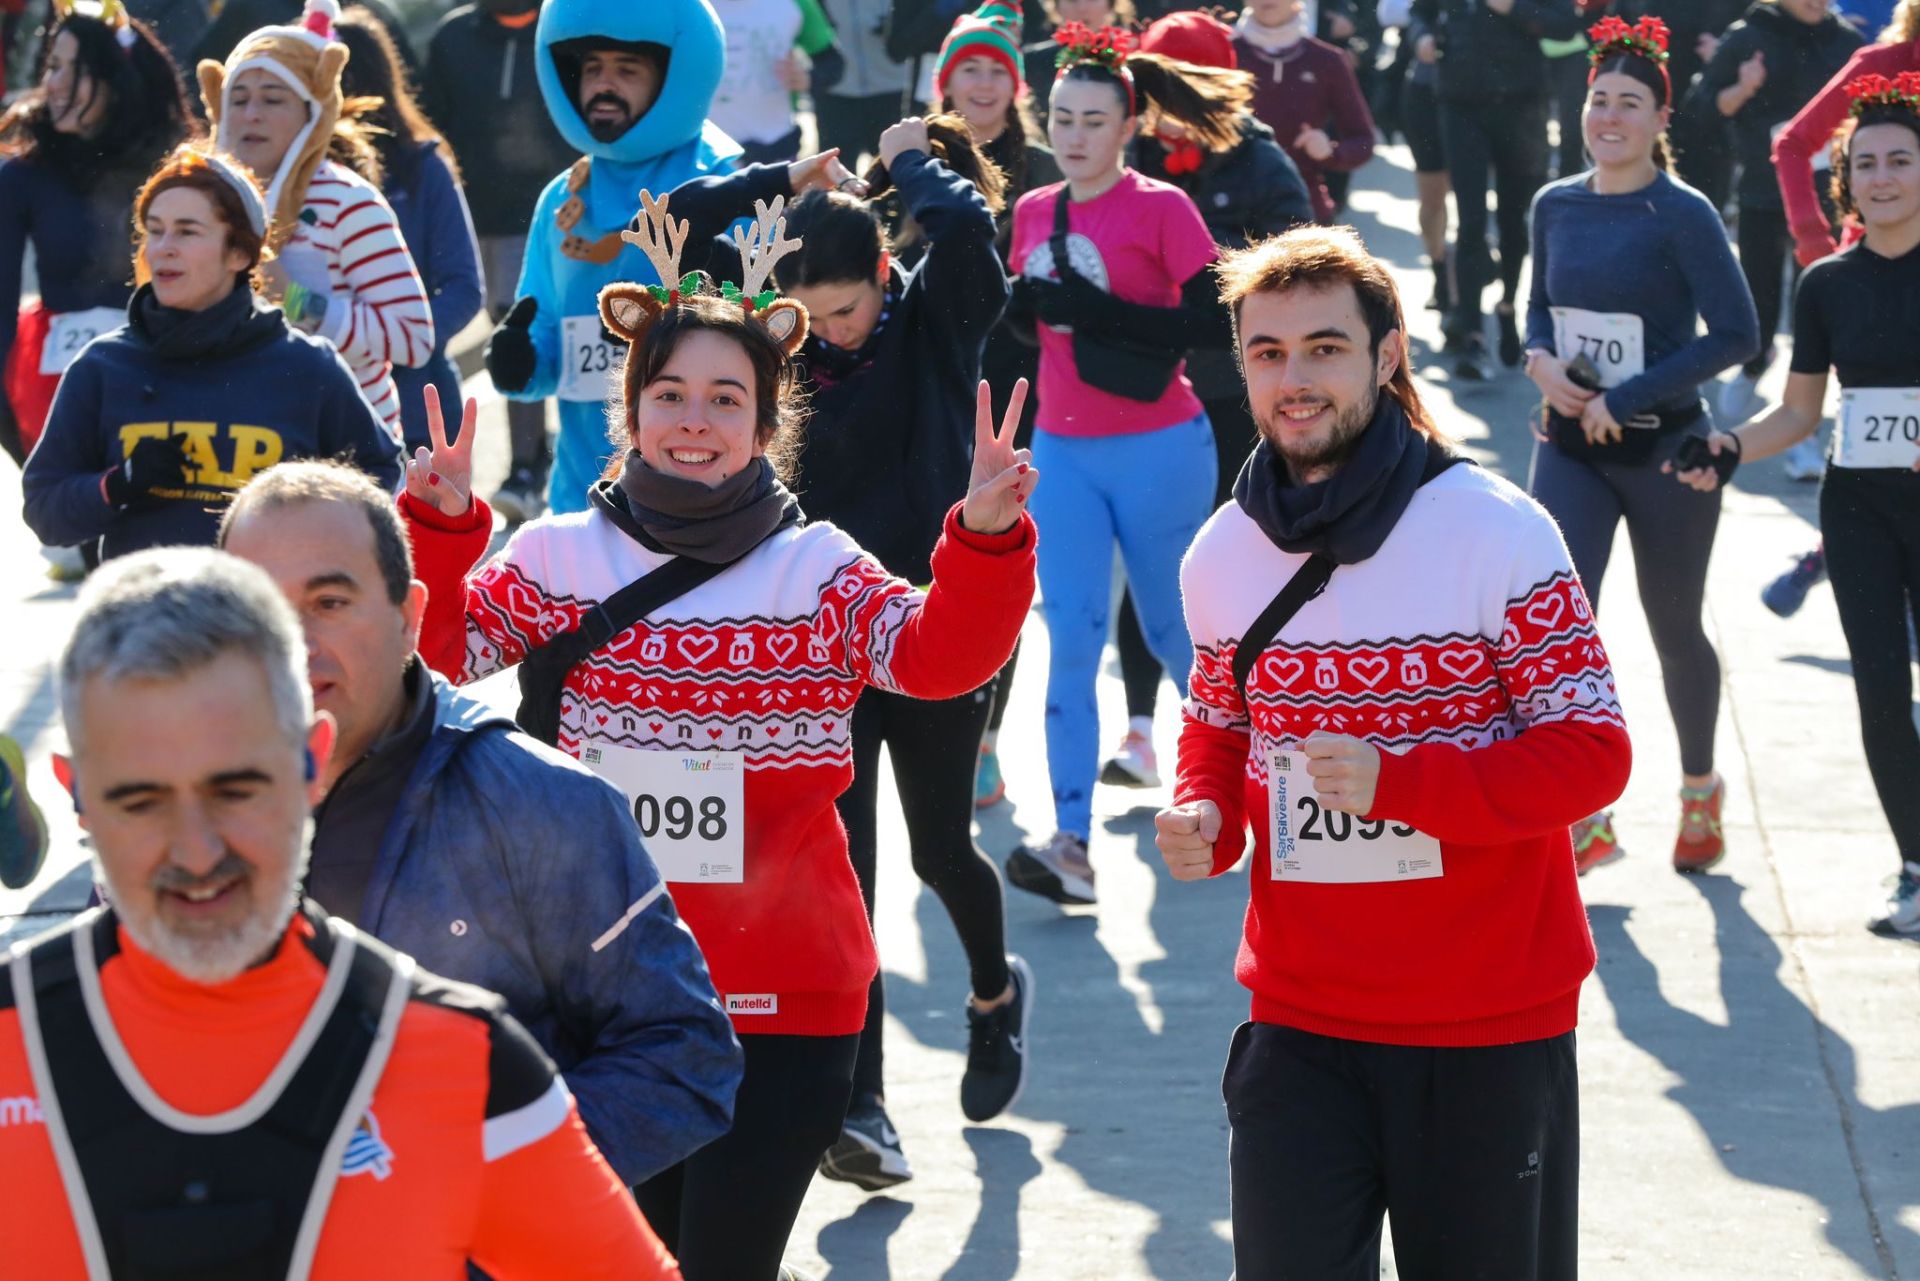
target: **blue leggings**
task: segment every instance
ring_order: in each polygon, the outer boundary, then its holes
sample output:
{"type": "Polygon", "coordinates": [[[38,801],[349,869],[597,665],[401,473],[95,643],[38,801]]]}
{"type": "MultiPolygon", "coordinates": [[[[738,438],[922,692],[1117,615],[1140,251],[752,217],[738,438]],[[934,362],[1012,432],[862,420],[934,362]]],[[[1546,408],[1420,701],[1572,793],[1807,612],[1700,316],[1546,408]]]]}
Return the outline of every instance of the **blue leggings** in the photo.
{"type": "Polygon", "coordinates": [[[1099,751],[1096,678],[1108,633],[1113,550],[1118,545],[1147,643],[1184,697],[1193,654],[1181,606],[1178,566],[1212,507],[1216,469],[1214,440],[1207,416],[1147,432],[1096,438],[1070,437],[1037,430],[1032,444],[1035,465],[1042,475],[1031,504],[1039,531],[1038,576],[1050,648],[1046,712],[1047,753],[1058,829],[1088,838],[1099,751]]]}

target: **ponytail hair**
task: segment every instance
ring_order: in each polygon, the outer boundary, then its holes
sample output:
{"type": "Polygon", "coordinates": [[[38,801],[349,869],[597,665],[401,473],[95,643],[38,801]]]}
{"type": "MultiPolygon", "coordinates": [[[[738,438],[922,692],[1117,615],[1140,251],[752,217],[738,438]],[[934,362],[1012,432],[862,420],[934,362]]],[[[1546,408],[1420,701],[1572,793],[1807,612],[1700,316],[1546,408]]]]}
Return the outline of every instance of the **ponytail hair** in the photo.
{"type": "Polygon", "coordinates": [[[1185,63],[1156,53],[1133,52],[1125,56],[1123,66],[1132,86],[1100,62],[1087,60],[1071,63],[1060,78],[1112,84],[1131,114],[1139,117],[1150,132],[1163,120],[1177,122],[1197,145],[1211,152],[1229,151],[1241,141],[1241,118],[1251,108],[1254,81],[1250,72],[1185,63]]]}
{"type": "MultiPolygon", "coordinates": [[[[869,190],[864,198],[840,191],[810,191],[792,206],[787,215],[788,234],[801,242],[799,249],[776,262],[775,279],[782,292],[817,284],[876,279],[882,252],[902,246],[890,243],[877,206],[895,188],[885,165],[876,160],[863,177],[869,190]]],[[[943,114],[927,117],[930,154],[977,188],[991,211],[997,215],[1006,203],[1006,179],[1000,168],[975,145],[970,129],[959,115],[943,114]]],[[[904,238],[909,243],[918,236],[910,234],[904,238]]]]}

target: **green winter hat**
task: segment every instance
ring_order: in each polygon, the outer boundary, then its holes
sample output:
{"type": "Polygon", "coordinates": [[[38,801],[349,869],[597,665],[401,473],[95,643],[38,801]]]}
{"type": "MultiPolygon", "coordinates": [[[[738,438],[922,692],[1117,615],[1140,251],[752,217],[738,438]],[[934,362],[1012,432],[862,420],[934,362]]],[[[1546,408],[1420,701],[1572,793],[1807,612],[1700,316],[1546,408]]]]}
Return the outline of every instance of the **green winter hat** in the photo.
{"type": "Polygon", "coordinates": [[[987,56],[1004,65],[1014,80],[1017,93],[1023,84],[1021,45],[1023,16],[1019,0],[988,0],[979,9],[958,18],[939,50],[934,76],[936,96],[945,98],[949,78],[960,61],[972,56],[987,56]]]}

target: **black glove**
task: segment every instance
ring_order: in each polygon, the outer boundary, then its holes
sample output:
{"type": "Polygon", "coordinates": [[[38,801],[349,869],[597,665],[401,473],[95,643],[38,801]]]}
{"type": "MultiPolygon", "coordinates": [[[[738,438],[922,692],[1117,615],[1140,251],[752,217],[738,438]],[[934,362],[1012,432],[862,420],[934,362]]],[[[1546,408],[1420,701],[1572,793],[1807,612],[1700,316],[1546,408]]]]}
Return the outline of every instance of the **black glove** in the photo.
{"type": "Polygon", "coordinates": [[[523,391],[535,376],[537,356],[529,331],[538,307],[537,299],[530,295],[518,299],[489,339],[485,353],[485,364],[496,389],[509,393],[523,391]]]}
{"type": "Polygon", "coordinates": [[[1102,311],[1113,304],[1113,297],[1077,274],[1063,271],[1061,281],[1034,280],[1032,288],[1035,311],[1041,320],[1051,325],[1067,327],[1093,326],[1098,324],[1102,311]]]}
{"type": "Polygon", "coordinates": [[[1673,462],[1674,471],[1679,472],[1711,468],[1717,475],[1720,486],[1729,483],[1739,464],[1741,452],[1737,437],[1729,437],[1727,445],[1716,454],[1711,450],[1707,437],[1689,434],[1680,441],[1673,462]]]}
{"type": "Polygon", "coordinates": [[[184,437],[171,436],[163,438],[149,437],[140,440],[121,464],[106,474],[105,491],[109,502],[116,508],[123,508],[157,488],[183,486],[189,461],[186,454],[184,437]]]}

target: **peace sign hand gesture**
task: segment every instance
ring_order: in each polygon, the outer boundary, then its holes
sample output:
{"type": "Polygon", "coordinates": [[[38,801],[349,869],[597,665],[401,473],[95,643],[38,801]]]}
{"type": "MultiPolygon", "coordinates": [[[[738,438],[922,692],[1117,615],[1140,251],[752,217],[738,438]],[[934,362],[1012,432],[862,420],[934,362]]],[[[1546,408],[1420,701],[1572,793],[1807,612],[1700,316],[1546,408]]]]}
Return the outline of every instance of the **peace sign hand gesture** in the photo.
{"type": "Polygon", "coordinates": [[[1016,383],[999,430],[993,428],[989,384],[983,380],[978,385],[976,403],[976,428],[970,487],[960,515],[962,525],[971,532],[985,534],[1005,533],[1017,523],[1039,475],[1032,467],[1030,450],[1014,448],[1012,443],[1029,388],[1024,377],[1016,383]]]}
{"type": "Polygon", "coordinates": [[[433,507],[449,518],[463,517],[471,509],[472,462],[477,420],[477,401],[471,397],[466,400],[460,429],[455,443],[448,444],[437,388],[429,383],[424,390],[431,449],[420,447],[406,463],[406,491],[415,501],[433,507]]]}

